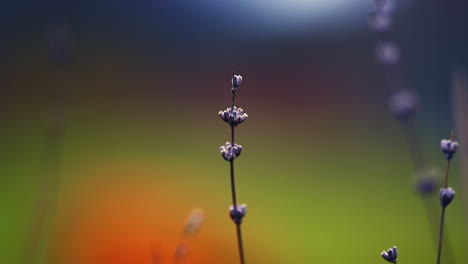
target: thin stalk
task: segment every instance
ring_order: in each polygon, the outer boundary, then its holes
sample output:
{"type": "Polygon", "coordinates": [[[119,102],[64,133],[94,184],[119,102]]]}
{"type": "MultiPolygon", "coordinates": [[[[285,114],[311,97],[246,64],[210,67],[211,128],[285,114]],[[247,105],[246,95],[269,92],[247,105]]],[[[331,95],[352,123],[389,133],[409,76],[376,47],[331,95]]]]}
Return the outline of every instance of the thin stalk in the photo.
{"type": "Polygon", "coordinates": [[[414,170],[417,172],[420,170],[425,168],[425,162],[418,135],[416,120],[413,118],[411,118],[402,122],[403,128],[404,129],[411,158],[414,166],[414,170]]]}
{"type": "MultiPolygon", "coordinates": [[[[468,175],[468,122],[465,121],[468,120],[468,80],[467,73],[465,68],[458,68],[454,70],[452,78],[452,101],[455,103],[453,108],[456,124],[456,130],[458,134],[458,140],[461,145],[460,151],[461,159],[459,157],[459,161],[461,161],[461,171],[460,175],[462,180],[462,185],[464,193],[468,193],[468,177],[465,175],[468,175]]],[[[461,198],[464,198],[464,209],[466,218],[468,218],[468,195],[461,198]]]]}
{"type": "Polygon", "coordinates": [[[242,233],[240,224],[236,224],[237,235],[238,245],[238,249],[239,251],[241,264],[245,264],[245,257],[243,247],[242,233]]]}
{"type": "MultiPolygon", "coordinates": [[[[437,260],[437,264],[440,264],[442,250],[443,240],[443,233],[445,218],[445,207],[442,207],[440,222],[439,235],[438,253],[437,260]]],[[[445,177],[444,188],[447,188],[448,186],[448,177],[450,168],[451,160],[449,159],[448,158],[447,163],[445,177]]],[[[453,137],[453,132],[452,134],[452,139],[453,137]]]]}
{"type": "MultiPolygon", "coordinates": [[[[413,164],[414,170],[417,172],[426,168],[426,164],[425,160],[421,146],[417,123],[415,118],[411,118],[401,123],[405,132],[406,137],[411,159],[413,164]]],[[[439,237],[438,230],[440,227],[436,221],[438,212],[436,207],[432,204],[431,193],[430,196],[426,195],[420,195],[421,200],[423,203],[426,216],[429,226],[430,232],[434,247],[438,247],[438,235],[439,237]]],[[[448,263],[455,264],[455,261],[453,256],[453,252],[448,234],[446,234],[445,250],[446,252],[444,259],[444,261],[448,263]]],[[[421,175],[419,175],[417,180],[421,180],[421,175]]]]}
{"type": "Polygon", "coordinates": [[[445,208],[442,208],[441,218],[440,223],[439,240],[438,250],[437,263],[438,264],[440,264],[441,257],[442,245],[443,229],[445,218],[445,208]]]}
{"type": "MultiPolygon", "coordinates": [[[[236,211],[237,213],[237,204],[236,189],[235,185],[234,166],[234,160],[230,160],[230,170],[231,186],[232,200],[235,213],[236,211]]],[[[240,223],[234,223],[236,224],[236,228],[238,247],[239,255],[241,264],[245,264],[245,258],[243,244],[241,227],[240,223]]],[[[232,124],[231,127],[231,146],[234,146],[235,140],[235,128],[232,124]]],[[[234,108],[235,98],[235,90],[233,90],[232,93],[232,105],[231,110],[232,112],[234,108]]]]}

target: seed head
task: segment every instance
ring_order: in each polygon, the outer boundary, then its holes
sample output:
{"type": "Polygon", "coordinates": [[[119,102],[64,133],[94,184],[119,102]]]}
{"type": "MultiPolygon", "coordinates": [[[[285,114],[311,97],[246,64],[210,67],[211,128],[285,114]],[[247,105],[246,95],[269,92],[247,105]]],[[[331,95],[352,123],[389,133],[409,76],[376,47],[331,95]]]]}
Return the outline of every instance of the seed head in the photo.
{"type": "Polygon", "coordinates": [[[455,191],[450,187],[448,188],[442,188],[440,191],[440,202],[442,207],[445,208],[451,203],[454,198],[455,194],[455,191]]]}
{"type": "Polygon", "coordinates": [[[233,74],[232,79],[232,89],[235,90],[241,85],[242,81],[242,77],[241,75],[237,75],[233,74]]]}
{"type": "Polygon", "coordinates": [[[415,177],[414,184],[414,188],[417,193],[423,196],[430,195],[431,195],[438,190],[439,182],[439,178],[440,172],[437,168],[431,167],[429,168],[423,168],[417,171],[415,177]]]}
{"type": "Polygon", "coordinates": [[[398,46],[390,42],[382,42],[378,44],[377,43],[376,52],[376,57],[379,62],[386,65],[393,65],[398,63],[400,58],[400,52],[398,46]]]}
{"type": "Polygon", "coordinates": [[[376,11],[382,13],[386,15],[391,15],[394,13],[395,9],[395,0],[375,0],[374,2],[376,11]]]}
{"type": "Polygon", "coordinates": [[[248,117],[247,113],[244,113],[243,109],[234,106],[233,109],[229,108],[225,110],[218,113],[222,120],[223,120],[229,124],[229,125],[236,126],[240,124],[245,121],[248,117]]]}
{"type": "Polygon", "coordinates": [[[237,144],[234,144],[234,146],[231,145],[231,142],[226,142],[225,145],[221,146],[220,149],[222,156],[226,161],[232,161],[241,154],[242,148],[242,146],[237,144]]]}
{"type": "Polygon", "coordinates": [[[405,120],[409,118],[416,112],[418,104],[418,99],[417,95],[413,92],[406,90],[400,90],[392,95],[389,101],[389,106],[390,110],[395,117],[400,120],[405,120]]]}
{"type": "Polygon", "coordinates": [[[447,160],[450,160],[456,152],[458,148],[458,142],[450,139],[444,139],[442,140],[441,141],[441,148],[447,160]]]}
{"type": "Polygon", "coordinates": [[[49,52],[49,57],[50,61],[59,65],[63,65],[69,62],[72,56],[72,49],[73,44],[72,35],[70,30],[67,26],[63,25],[54,25],[49,29],[47,41],[49,52]]]}
{"type": "Polygon", "coordinates": [[[433,177],[425,177],[417,180],[416,185],[416,191],[420,193],[422,195],[427,195],[433,193],[437,186],[437,182],[435,178],[433,177]]]}
{"type": "Polygon", "coordinates": [[[392,20],[391,16],[385,14],[380,12],[374,12],[370,14],[369,19],[369,25],[372,30],[379,32],[386,32],[391,29],[392,24],[392,20]]]}
{"type": "Polygon", "coordinates": [[[381,256],[387,261],[392,263],[396,263],[397,259],[397,248],[398,247],[394,246],[393,247],[389,249],[386,251],[382,251],[381,256]]]}
{"type": "Polygon", "coordinates": [[[188,218],[186,221],[184,228],[183,233],[182,233],[184,237],[192,237],[196,235],[201,228],[202,225],[205,220],[205,216],[203,210],[199,209],[193,209],[188,218]]]}
{"type": "Polygon", "coordinates": [[[237,224],[241,224],[242,222],[242,220],[246,213],[246,204],[242,204],[237,206],[237,210],[234,209],[234,206],[230,206],[230,216],[233,221],[237,224]]]}

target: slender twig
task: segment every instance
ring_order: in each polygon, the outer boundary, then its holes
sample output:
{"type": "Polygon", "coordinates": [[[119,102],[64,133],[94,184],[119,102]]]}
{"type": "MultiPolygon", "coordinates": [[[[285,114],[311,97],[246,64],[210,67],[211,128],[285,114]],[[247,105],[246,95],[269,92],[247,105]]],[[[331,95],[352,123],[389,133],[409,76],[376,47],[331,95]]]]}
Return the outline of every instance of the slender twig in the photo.
{"type": "MultiPolygon", "coordinates": [[[[452,81],[452,100],[454,105],[453,107],[455,123],[456,123],[456,129],[461,148],[461,161],[461,173],[458,174],[462,177],[462,187],[464,192],[467,193],[468,191],[468,177],[462,175],[468,175],[468,122],[465,120],[468,120],[468,79],[467,72],[465,68],[458,68],[453,72],[452,81]]],[[[467,219],[468,217],[468,195],[464,195],[464,209],[467,219]]]]}
{"type": "MultiPolygon", "coordinates": [[[[445,207],[443,207],[441,213],[440,223],[439,234],[438,253],[437,260],[437,264],[440,264],[441,255],[442,251],[443,237],[443,233],[445,218],[445,207]]],[[[448,186],[448,177],[451,161],[452,160],[447,160],[447,163],[445,177],[444,188],[447,188],[448,186]]]]}
{"type": "MultiPolygon", "coordinates": [[[[392,113],[400,122],[403,128],[407,140],[410,157],[417,176],[416,181],[417,190],[423,203],[432,239],[435,249],[438,245],[438,229],[437,216],[438,212],[434,205],[431,204],[430,199],[436,188],[436,180],[421,173],[427,170],[416,122],[415,116],[419,100],[416,93],[405,89],[406,85],[401,75],[399,46],[394,41],[393,31],[394,9],[391,1],[383,0],[375,0],[375,8],[370,17],[370,26],[377,34],[377,41],[378,41],[376,58],[382,67],[386,86],[390,89],[391,93],[390,104],[390,109],[392,113]]],[[[455,264],[448,237],[446,237],[447,242],[445,246],[446,254],[444,258],[447,263],[455,264]]]]}
{"type": "Polygon", "coordinates": [[[441,145],[442,150],[446,157],[447,161],[445,175],[444,186],[441,190],[440,199],[442,207],[440,220],[439,235],[438,249],[437,260],[437,264],[440,264],[442,252],[443,240],[444,223],[445,221],[446,207],[450,204],[454,197],[455,193],[452,188],[448,188],[448,180],[451,162],[453,156],[457,150],[458,146],[458,143],[454,141],[454,131],[452,131],[450,140],[442,140],[441,145]]]}
{"type": "Polygon", "coordinates": [[[21,262],[26,264],[39,263],[44,251],[48,245],[50,237],[47,237],[53,224],[57,206],[57,199],[60,176],[60,166],[63,147],[64,134],[66,130],[66,120],[68,89],[66,83],[66,74],[67,66],[71,61],[72,48],[71,45],[71,33],[69,28],[64,25],[56,25],[51,27],[48,37],[49,59],[54,70],[55,78],[55,89],[49,104],[49,112],[47,118],[47,129],[44,154],[41,161],[43,168],[43,173],[38,190],[38,196],[33,209],[33,217],[26,233],[25,242],[21,262]]]}
{"type": "MultiPolygon", "coordinates": [[[[234,209],[237,213],[237,204],[236,189],[235,185],[234,166],[234,159],[230,161],[230,173],[231,183],[232,201],[234,209]]],[[[236,228],[238,247],[240,259],[241,264],[245,264],[245,259],[243,245],[242,237],[241,224],[240,222],[236,222],[236,228]]],[[[235,126],[231,124],[231,145],[234,146],[235,142],[235,126]]],[[[234,109],[235,101],[235,90],[233,90],[232,93],[232,102],[231,113],[234,109]]]]}
{"type": "Polygon", "coordinates": [[[236,224],[237,235],[238,245],[238,249],[239,251],[241,264],[245,264],[245,258],[243,246],[242,233],[240,224],[236,224]]]}
{"type": "Polygon", "coordinates": [[[243,147],[235,143],[235,127],[243,122],[248,118],[247,114],[243,112],[243,109],[235,106],[235,96],[238,88],[242,81],[242,76],[233,74],[231,91],[232,93],[232,100],[231,107],[223,111],[218,112],[221,119],[230,125],[231,135],[231,140],[224,145],[220,147],[221,153],[223,158],[230,163],[230,177],[231,185],[232,205],[230,209],[230,217],[236,225],[237,240],[240,262],[241,264],[245,264],[245,257],[243,245],[241,226],[243,217],[245,216],[246,210],[246,204],[238,205],[237,202],[237,195],[235,183],[234,161],[241,153],[243,147]]]}
{"type": "Polygon", "coordinates": [[[412,160],[413,166],[415,171],[420,171],[426,167],[425,162],[424,156],[421,148],[419,139],[418,134],[417,127],[415,118],[408,119],[410,120],[405,120],[401,122],[406,135],[409,152],[412,160]]]}
{"type": "Polygon", "coordinates": [[[441,218],[440,222],[439,239],[438,249],[437,264],[440,264],[441,255],[442,251],[442,245],[443,229],[445,217],[445,208],[442,208],[441,218]]]}

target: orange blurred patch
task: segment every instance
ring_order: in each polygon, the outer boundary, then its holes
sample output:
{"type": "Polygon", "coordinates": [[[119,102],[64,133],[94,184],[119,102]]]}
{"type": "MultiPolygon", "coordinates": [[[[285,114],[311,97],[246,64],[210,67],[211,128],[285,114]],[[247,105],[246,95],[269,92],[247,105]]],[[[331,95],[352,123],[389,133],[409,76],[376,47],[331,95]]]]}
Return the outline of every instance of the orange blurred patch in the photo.
{"type": "MultiPolygon", "coordinates": [[[[153,264],[154,254],[165,263],[171,263],[184,225],[191,208],[187,208],[185,198],[180,195],[191,190],[183,190],[169,180],[171,175],[160,171],[153,171],[149,169],[142,169],[138,166],[124,166],[120,164],[110,164],[88,172],[82,172],[63,186],[60,198],[59,209],[48,255],[48,263],[85,264],[153,264]]],[[[190,252],[187,263],[230,263],[231,261],[222,260],[223,256],[232,257],[222,252],[221,248],[226,239],[222,239],[218,233],[212,232],[204,235],[203,241],[195,239],[196,248],[197,252],[190,252]]]]}

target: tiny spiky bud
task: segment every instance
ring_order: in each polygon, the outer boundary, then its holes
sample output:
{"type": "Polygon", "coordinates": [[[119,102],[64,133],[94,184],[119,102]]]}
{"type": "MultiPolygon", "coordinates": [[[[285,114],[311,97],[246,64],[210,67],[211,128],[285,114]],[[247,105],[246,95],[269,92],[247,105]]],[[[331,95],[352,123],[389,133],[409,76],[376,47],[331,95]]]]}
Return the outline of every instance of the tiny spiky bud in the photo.
{"type": "Polygon", "coordinates": [[[73,44],[72,35],[70,29],[65,25],[52,25],[48,33],[47,41],[49,52],[49,57],[50,61],[59,65],[63,65],[69,62],[72,56],[72,48],[73,44]]]}
{"type": "Polygon", "coordinates": [[[443,208],[445,208],[451,203],[454,198],[455,194],[455,191],[453,190],[454,189],[450,187],[448,188],[442,188],[440,191],[440,203],[443,208]]]}
{"type": "Polygon", "coordinates": [[[234,206],[230,206],[230,216],[233,221],[237,224],[241,224],[242,222],[242,220],[246,213],[246,204],[242,204],[237,206],[237,210],[234,209],[234,206]]]}
{"type": "Polygon", "coordinates": [[[389,249],[386,251],[382,251],[381,256],[387,261],[392,263],[396,263],[397,259],[397,248],[398,247],[394,246],[393,247],[389,249]]]}
{"type": "Polygon", "coordinates": [[[242,81],[242,77],[241,75],[237,75],[233,74],[232,79],[232,89],[235,90],[241,85],[242,81]]]}
{"type": "Polygon", "coordinates": [[[220,149],[222,156],[226,161],[232,161],[239,156],[240,156],[242,150],[242,146],[237,144],[234,144],[234,146],[232,146],[231,142],[226,142],[225,145],[221,146],[220,149]]]}
{"type": "Polygon", "coordinates": [[[371,29],[377,32],[386,32],[390,30],[392,25],[392,20],[391,16],[385,14],[380,12],[372,12],[369,16],[369,25],[371,29]]]}
{"type": "Polygon", "coordinates": [[[398,63],[400,58],[400,51],[398,47],[394,44],[390,42],[382,42],[377,44],[376,51],[376,57],[379,62],[386,65],[393,65],[398,63]]]}
{"type": "Polygon", "coordinates": [[[382,13],[386,15],[391,15],[394,13],[395,9],[395,0],[375,0],[374,2],[376,11],[382,13]]]}
{"type": "Polygon", "coordinates": [[[458,148],[458,142],[450,139],[444,139],[442,140],[441,141],[441,147],[442,151],[445,155],[446,159],[448,160],[452,159],[453,156],[456,152],[458,148]]]}
{"type": "Polygon", "coordinates": [[[431,177],[427,177],[419,179],[418,179],[416,183],[416,191],[420,193],[422,195],[428,195],[434,192],[435,189],[436,191],[437,186],[437,182],[435,178],[431,177]]]}
{"type": "Polygon", "coordinates": [[[236,126],[244,122],[248,117],[247,113],[244,113],[243,109],[239,107],[239,108],[235,106],[232,108],[228,108],[225,110],[218,113],[221,119],[229,124],[229,125],[236,126]]]}
{"type": "Polygon", "coordinates": [[[390,110],[394,116],[396,118],[400,120],[405,120],[409,118],[416,112],[418,104],[418,99],[417,95],[413,92],[406,90],[401,90],[391,95],[389,102],[389,106],[390,110]]]}
{"type": "Polygon", "coordinates": [[[203,210],[199,209],[193,209],[188,218],[186,222],[182,233],[184,237],[191,237],[195,236],[198,232],[200,230],[201,226],[205,220],[205,216],[203,210]]]}

